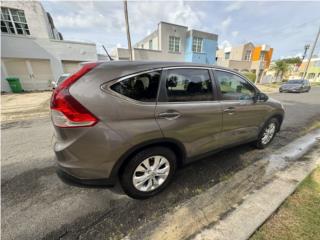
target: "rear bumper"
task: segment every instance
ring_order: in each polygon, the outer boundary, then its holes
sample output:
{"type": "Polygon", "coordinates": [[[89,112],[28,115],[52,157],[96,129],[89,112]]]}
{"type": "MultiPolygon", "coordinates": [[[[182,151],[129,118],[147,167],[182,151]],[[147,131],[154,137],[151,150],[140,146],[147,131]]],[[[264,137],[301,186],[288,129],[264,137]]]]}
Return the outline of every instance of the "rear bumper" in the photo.
{"type": "Polygon", "coordinates": [[[100,187],[111,187],[115,185],[113,180],[107,178],[101,179],[81,179],[74,176],[66,172],[62,167],[58,167],[56,171],[58,177],[65,183],[69,185],[80,187],[95,187],[93,188],[100,187]]]}

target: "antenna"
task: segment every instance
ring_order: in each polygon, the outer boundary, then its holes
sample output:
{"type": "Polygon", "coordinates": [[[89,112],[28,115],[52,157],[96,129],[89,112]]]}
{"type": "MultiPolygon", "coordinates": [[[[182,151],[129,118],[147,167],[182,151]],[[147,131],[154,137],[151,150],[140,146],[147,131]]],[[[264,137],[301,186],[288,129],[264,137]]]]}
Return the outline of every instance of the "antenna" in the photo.
{"type": "Polygon", "coordinates": [[[113,59],[109,54],[104,45],[102,45],[102,46],[106,53],[110,61],[113,61],[113,59]]]}

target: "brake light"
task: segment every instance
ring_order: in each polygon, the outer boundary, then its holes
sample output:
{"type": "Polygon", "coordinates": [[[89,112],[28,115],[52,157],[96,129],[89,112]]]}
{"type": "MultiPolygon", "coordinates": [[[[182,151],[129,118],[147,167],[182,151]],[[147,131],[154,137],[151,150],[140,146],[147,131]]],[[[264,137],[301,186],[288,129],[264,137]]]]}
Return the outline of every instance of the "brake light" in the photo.
{"type": "Polygon", "coordinates": [[[69,90],[70,86],[87,73],[96,67],[99,63],[88,63],[83,66],[80,70],[68,78],[59,85],[54,91],[51,98],[51,105],[50,103],[51,111],[51,117],[54,124],[56,126],[64,128],[77,127],[87,127],[95,125],[99,121],[97,117],[96,117],[83,106],[70,94],[69,90]]]}

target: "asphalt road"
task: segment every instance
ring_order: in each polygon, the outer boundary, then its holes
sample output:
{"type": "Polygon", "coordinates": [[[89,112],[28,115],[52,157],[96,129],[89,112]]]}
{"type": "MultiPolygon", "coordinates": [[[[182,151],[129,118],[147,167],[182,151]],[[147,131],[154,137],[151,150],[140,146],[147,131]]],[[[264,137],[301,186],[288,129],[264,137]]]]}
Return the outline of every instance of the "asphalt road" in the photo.
{"type": "Polygon", "coordinates": [[[2,206],[1,210],[2,220],[1,225],[2,239],[99,239],[120,238],[145,223],[161,216],[190,198],[202,192],[238,171],[260,159],[267,154],[284,145],[300,135],[314,120],[320,120],[320,88],[313,88],[310,93],[294,94],[287,93],[279,94],[272,94],[271,97],[282,101],[286,109],[286,116],[282,130],[267,150],[256,150],[249,145],[245,145],[224,151],[202,160],[179,170],[172,184],[161,194],[151,199],[140,201],[131,199],[121,193],[121,188],[106,189],[102,188],[98,189],[80,188],[66,185],[59,180],[55,174],[54,157],[51,146],[53,131],[49,119],[26,121],[2,125],[2,161],[1,178],[2,206]]]}

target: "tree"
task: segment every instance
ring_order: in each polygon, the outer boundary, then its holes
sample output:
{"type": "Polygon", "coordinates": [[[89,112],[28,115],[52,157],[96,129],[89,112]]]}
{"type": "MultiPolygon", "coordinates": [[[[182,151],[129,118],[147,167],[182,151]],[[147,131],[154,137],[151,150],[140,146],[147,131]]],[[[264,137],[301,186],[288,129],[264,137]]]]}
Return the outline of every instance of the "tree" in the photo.
{"type": "Polygon", "coordinates": [[[292,64],[299,65],[303,62],[302,61],[300,57],[293,57],[295,58],[291,58],[281,59],[284,61],[289,64],[292,64]]]}
{"type": "Polygon", "coordinates": [[[283,78],[283,75],[287,72],[289,71],[289,65],[286,61],[282,60],[279,60],[275,62],[270,68],[271,70],[275,71],[275,72],[276,79],[279,75],[282,81],[283,78]]]}

